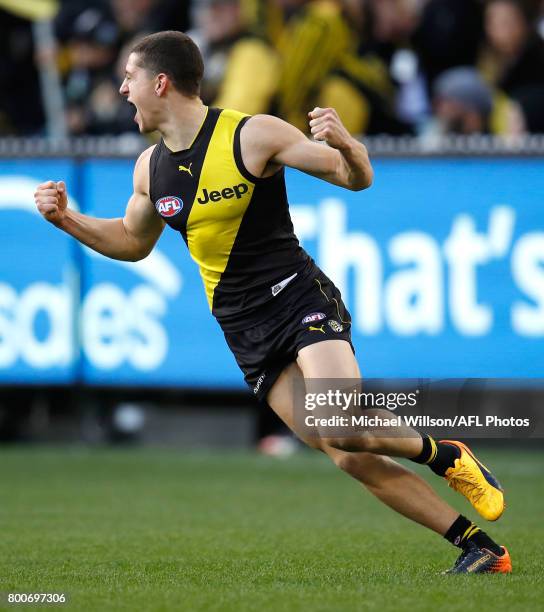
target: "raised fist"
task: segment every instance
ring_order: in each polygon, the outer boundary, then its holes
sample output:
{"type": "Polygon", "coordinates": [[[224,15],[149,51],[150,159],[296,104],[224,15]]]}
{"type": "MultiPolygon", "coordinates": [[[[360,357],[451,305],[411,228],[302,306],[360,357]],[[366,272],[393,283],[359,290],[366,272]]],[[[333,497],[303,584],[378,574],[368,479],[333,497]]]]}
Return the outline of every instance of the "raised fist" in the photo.
{"type": "Polygon", "coordinates": [[[67,201],[66,186],[64,182],[48,181],[39,185],[34,195],[36,205],[39,211],[46,220],[56,225],[60,224],[64,218],[65,213],[67,206],[67,201]]]}
{"type": "Polygon", "coordinates": [[[331,108],[322,108],[316,107],[314,110],[308,113],[310,130],[313,137],[318,141],[324,141],[330,146],[340,150],[348,146],[353,139],[342,123],[335,109],[331,108]]]}

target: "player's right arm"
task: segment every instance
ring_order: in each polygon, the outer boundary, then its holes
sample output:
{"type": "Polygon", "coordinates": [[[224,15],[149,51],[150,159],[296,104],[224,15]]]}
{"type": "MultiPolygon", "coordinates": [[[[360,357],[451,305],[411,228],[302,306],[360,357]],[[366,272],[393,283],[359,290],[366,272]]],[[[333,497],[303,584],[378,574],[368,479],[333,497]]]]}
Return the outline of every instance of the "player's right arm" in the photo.
{"type": "Polygon", "coordinates": [[[150,147],[140,155],[135,165],[133,182],[134,190],[128,203],[124,217],[108,219],[91,217],[68,208],[65,182],[48,181],[39,185],[35,194],[35,201],[39,211],[45,219],[94,250],[113,259],[129,261],[137,261],[147,256],[152,250],[164,228],[164,222],[156,212],[149,195],[149,159],[154,147],[150,147]]]}

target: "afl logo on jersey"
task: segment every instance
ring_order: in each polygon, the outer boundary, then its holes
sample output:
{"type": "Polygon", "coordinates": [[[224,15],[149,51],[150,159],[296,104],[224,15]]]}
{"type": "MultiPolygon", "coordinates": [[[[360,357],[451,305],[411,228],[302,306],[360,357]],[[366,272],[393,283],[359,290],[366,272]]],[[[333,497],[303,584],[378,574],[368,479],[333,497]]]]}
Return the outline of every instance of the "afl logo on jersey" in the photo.
{"type": "Polygon", "coordinates": [[[183,206],[183,201],[179,198],[175,196],[166,196],[159,199],[155,204],[157,210],[161,216],[167,218],[172,217],[178,214],[182,210],[183,206]]]}

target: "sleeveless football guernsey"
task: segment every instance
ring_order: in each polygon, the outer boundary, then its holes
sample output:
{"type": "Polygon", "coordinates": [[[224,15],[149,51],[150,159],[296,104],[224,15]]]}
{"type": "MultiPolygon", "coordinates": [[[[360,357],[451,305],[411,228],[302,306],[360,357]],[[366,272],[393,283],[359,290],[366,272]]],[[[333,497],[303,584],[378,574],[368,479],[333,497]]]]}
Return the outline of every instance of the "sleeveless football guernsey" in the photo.
{"type": "Polygon", "coordinates": [[[289,212],[283,168],[271,177],[257,178],[244,167],[240,147],[240,129],[250,117],[233,110],[209,108],[203,124],[190,148],[177,152],[170,151],[162,140],[155,148],[150,159],[150,197],[157,211],[170,227],[180,232],[200,270],[210,310],[225,331],[237,331],[259,323],[259,308],[267,305],[291,283],[309,275],[316,269],[314,262],[301,247],[294,233],[289,212]]]}

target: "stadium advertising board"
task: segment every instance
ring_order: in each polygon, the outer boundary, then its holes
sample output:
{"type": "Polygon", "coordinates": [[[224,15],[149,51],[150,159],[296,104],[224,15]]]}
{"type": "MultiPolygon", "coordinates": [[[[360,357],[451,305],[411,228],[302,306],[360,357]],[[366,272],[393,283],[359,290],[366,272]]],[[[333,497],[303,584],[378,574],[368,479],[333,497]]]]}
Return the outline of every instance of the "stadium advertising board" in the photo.
{"type": "MultiPolygon", "coordinates": [[[[74,379],[78,360],[74,332],[74,297],[78,291],[78,261],[73,241],[55,228],[44,222],[36,210],[33,197],[37,184],[53,177],[63,177],[71,185],[75,180],[75,168],[71,162],[36,160],[32,161],[0,161],[0,237],[2,248],[0,263],[0,382],[16,384],[25,383],[68,383],[74,379]]],[[[79,203],[71,196],[70,206],[78,207],[79,203]]]]}
{"type": "MultiPolygon", "coordinates": [[[[210,315],[198,269],[189,256],[184,242],[178,233],[166,228],[154,250],[147,259],[134,263],[115,262],[100,256],[95,258],[86,248],[82,315],[83,375],[85,380],[93,384],[131,384],[208,387],[211,381],[217,386],[241,386],[237,366],[225,344],[221,330],[210,315]]],[[[132,161],[92,161],[84,166],[87,212],[97,216],[121,216],[132,189],[132,161]]]]}
{"type": "MultiPolygon", "coordinates": [[[[348,192],[293,171],[287,174],[294,224],[304,246],[340,287],[353,317],[353,339],[365,377],[542,377],[544,362],[544,209],[539,199],[544,187],[544,160],[484,159],[375,160],[376,180],[369,192],[348,192]]],[[[34,211],[33,194],[36,183],[48,178],[65,178],[73,205],[96,216],[121,216],[132,187],[132,162],[120,160],[90,160],[77,166],[67,161],[0,162],[0,206],[4,251],[0,281],[0,381],[4,383],[65,383],[73,380],[102,385],[144,385],[242,388],[241,376],[209,311],[196,265],[191,260],[181,237],[167,227],[151,257],[138,263],[115,262],[90,252],[47,224],[34,211]]]]}

